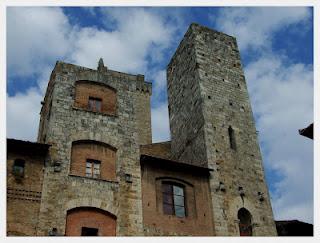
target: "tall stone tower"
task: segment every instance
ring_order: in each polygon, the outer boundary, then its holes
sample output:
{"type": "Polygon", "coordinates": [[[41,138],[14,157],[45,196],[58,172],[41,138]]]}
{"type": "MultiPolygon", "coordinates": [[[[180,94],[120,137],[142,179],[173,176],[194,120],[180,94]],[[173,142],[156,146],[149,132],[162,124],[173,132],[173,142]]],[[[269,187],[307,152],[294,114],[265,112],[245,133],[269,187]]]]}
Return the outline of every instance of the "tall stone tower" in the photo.
{"type": "Polygon", "coordinates": [[[82,67],[58,61],[51,75],[41,112],[38,141],[51,144],[50,152],[45,167],[38,231],[38,235],[58,234],[63,235],[86,235],[90,234],[107,235],[143,235],[142,216],[140,158],[139,145],[151,143],[151,123],[150,106],[151,84],[145,81],[143,75],[132,75],[109,70],[100,58],[97,70],[82,67]],[[98,221],[106,226],[96,225],[98,221]],[[101,226],[102,232],[96,232],[101,226]]]}
{"type": "Polygon", "coordinates": [[[216,234],[221,236],[232,235],[277,235],[268,191],[265,180],[258,140],[244,75],[241,65],[239,52],[235,38],[193,23],[185,35],[168,66],[167,73],[169,108],[170,126],[172,141],[172,152],[175,159],[202,166],[207,166],[213,169],[210,176],[210,187],[213,210],[213,222],[216,234]]]}

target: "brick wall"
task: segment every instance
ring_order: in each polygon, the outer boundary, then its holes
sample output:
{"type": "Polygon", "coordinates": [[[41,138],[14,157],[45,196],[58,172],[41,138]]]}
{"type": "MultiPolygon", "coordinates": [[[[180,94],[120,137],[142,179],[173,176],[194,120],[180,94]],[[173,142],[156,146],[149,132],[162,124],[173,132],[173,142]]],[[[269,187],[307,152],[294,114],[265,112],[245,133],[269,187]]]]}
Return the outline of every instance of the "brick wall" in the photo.
{"type": "Polygon", "coordinates": [[[114,149],[109,146],[102,143],[96,143],[88,141],[89,142],[83,142],[73,143],[72,148],[71,165],[70,170],[70,174],[74,175],[85,176],[86,174],[86,160],[88,159],[97,160],[101,162],[100,167],[100,179],[109,180],[115,180],[116,178],[115,161],[116,157],[116,153],[115,149],[114,149]]]}
{"type": "Polygon", "coordinates": [[[189,172],[174,170],[170,168],[165,169],[164,166],[160,167],[144,164],[142,168],[142,186],[143,208],[143,216],[145,232],[146,235],[192,235],[205,236],[214,235],[213,221],[211,212],[210,195],[209,185],[207,176],[189,172]],[[163,213],[162,196],[161,185],[163,181],[169,181],[179,183],[185,187],[185,198],[186,212],[187,216],[183,218],[176,217],[175,215],[167,215],[163,213]]]}
{"type": "Polygon", "coordinates": [[[98,229],[98,236],[116,236],[116,218],[110,214],[106,213],[105,211],[94,208],[74,208],[76,209],[69,210],[67,214],[66,233],[67,236],[81,236],[82,227],[94,228],[98,229]]]}
{"type": "Polygon", "coordinates": [[[41,197],[41,192],[43,177],[43,171],[44,157],[36,155],[38,154],[30,155],[20,154],[17,150],[18,153],[8,152],[7,165],[7,235],[26,235],[31,236],[36,234],[41,197]],[[18,180],[17,181],[12,172],[12,169],[15,159],[21,159],[25,160],[25,168],[24,177],[18,180]]]}
{"type": "Polygon", "coordinates": [[[101,113],[107,114],[110,115],[116,115],[116,105],[117,101],[116,92],[114,89],[110,88],[109,87],[102,84],[97,83],[88,81],[89,82],[83,81],[79,81],[77,82],[76,83],[76,94],[74,106],[80,108],[87,110],[88,110],[88,103],[89,97],[98,98],[102,100],[101,103],[101,113]]]}
{"type": "Polygon", "coordinates": [[[167,142],[156,143],[145,145],[140,146],[140,152],[141,154],[150,155],[156,157],[170,159],[171,157],[171,142],[169,141],[167,142]]]}

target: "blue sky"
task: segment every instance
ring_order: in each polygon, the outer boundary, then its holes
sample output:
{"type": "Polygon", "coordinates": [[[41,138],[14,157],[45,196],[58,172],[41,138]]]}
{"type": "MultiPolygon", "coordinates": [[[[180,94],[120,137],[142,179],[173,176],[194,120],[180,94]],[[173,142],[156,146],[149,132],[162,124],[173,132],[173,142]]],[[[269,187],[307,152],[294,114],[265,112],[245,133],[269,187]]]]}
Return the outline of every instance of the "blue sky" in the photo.
{"type": "Polygon", "coordinates": [[[97,67],[98,58],[102,57],[106,66],[111,69],[135,74],[140,73],[153,83],[152,116],[153,142],[170,140],[168,119],[165,68],[191,22],[195,22],[226,33],[237,38],[259,137],[269,189],[271,190],[272,204],[276,219],[297,219],[313,223],[313,144],[311,140],[298,135],[298,129],[305,127],[313,121],[313,8],[274,7],[244,8],[203,8],[79,8],[9,7],[7,13],[7,137],[35,141],[38,127],[40,106],[51,70],[57,60],[68,62],[93,68],[97,67]]]}

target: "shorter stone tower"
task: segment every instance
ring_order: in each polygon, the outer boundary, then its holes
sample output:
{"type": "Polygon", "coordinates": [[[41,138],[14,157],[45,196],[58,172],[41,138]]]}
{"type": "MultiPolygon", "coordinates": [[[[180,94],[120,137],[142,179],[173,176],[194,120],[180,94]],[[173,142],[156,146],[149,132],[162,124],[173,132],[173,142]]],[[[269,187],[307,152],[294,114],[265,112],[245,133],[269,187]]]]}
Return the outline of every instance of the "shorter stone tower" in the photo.
{"type": "Polygon", "coordinates": [[[142,216],[140,158],[139,145],[151,143],[151,125],[150,106],[151,84],[145,81],[143,75],[132,75],[109,70],[100,58],[97,70],[87,68],[61,62],[57,62],[52,72],[43,104],[39,129],[38,142],[51,144],[49,155],[45,167],[39,220],[38,235],[46,235],[53,231],[63,235],[93,234],[97,227],[94,218],[99,218],[104,225],[102,235],[143,235],[142,216]],[[82,218],[93,219],[82,222],[82,218]]]}
{"type": "Polygon", "coordinates": [[[216,235],[224,236],[229,235],[277,235],[267,187],[265,179],[255,126],[239,52],[235,38],[196,24],[192,24],[185,35],[168,66],[167,73],[170,126],[172,141],[172,152],[174,159],[195,165],[208,167],[214,169],[210,176],[210,185],[214,224],[216,235]]]}

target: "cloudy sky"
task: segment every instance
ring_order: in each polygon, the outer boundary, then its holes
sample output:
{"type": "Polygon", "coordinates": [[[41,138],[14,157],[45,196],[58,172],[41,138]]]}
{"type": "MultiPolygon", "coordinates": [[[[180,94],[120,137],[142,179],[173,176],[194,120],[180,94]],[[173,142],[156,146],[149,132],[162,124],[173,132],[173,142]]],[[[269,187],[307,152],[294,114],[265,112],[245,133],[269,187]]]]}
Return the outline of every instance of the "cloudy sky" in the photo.
{"type": "Polygon", "coordinates": [[[307,127],[313,120],[313,9],[307,8],[165,8],[42,8],[9,7],[7,14],[7,137],[35,141],[39,121],[40,103],[43,98],[49,75],[56,61],[60,60],[96,69],[98,60],[101,56],[106,66],[111,69],[135,74],[142,73],[153,83],[152,110],[153,142],[170,140],[168,118],[165,70],[170,58],[181,40],[190,23],[196,22],[237,37],[243,63],[263,156],[268,184],[271,194],[272,205],[276,219],[296,219],[313,223],[313,141],[297,134],[299,128],[307,127]]]}

